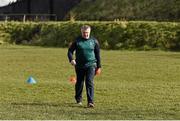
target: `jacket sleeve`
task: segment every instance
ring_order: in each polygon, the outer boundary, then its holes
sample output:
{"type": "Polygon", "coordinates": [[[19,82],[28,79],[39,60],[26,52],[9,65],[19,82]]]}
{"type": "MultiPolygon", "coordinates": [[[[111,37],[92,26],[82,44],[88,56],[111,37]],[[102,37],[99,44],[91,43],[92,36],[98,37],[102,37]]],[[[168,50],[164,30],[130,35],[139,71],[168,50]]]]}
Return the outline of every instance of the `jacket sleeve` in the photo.
{"type": "Polygon", "coordinates": [[[99,43],[95,38],[95,50],[94,48],[95,57],[97,61],[97,68],[101,68],[101,64],[100,51],[100,47],[99,43]]]}
{"type": "Polygon", "coordinates": [[[69,61],[70,63],[73,59],[73,54],[76,48],[76,41],[74,41],[71,45],[68,50],[67,56],[68,56],[69,61]]]}

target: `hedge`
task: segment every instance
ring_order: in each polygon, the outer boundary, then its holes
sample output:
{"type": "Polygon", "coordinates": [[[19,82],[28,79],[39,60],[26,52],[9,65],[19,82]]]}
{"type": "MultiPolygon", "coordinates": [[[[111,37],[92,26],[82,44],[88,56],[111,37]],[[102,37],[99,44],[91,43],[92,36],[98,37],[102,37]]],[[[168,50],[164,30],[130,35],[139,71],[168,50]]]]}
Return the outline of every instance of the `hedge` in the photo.
{"type": "Polygon", "coordinates": [[[38,45],[42,46],[63,47],[68,47],[71,42],[78,36],[80,35],[80,27],[85,24],[91,25],[92,29],[92,36],[97,38],[101,46],[101,48],[106,49],[122,50],[126,49],[137,50],[151,50],[155,49],[179,51],[180,49],[180,23],[176,22],[156,22],[134,21],[122,21],[100,22],[72,22],[47,22],[46,23],[40,22],[41,23],[29,22],[24,23],[16,22],[11,22],[3,23],[5,22],[0,23],[0,39],[6,42],[18,44],[38,45]]]}

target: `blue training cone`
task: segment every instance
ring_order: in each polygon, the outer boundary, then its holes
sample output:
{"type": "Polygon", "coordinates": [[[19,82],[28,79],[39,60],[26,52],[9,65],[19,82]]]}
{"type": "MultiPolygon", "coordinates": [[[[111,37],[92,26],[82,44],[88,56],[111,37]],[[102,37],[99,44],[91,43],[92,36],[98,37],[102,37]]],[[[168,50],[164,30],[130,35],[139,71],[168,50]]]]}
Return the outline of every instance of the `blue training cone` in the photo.
{"type": "Polygon", "coordinates": [[[36,84],[38,82],[31,76],[30,76],[27,81],[28,84],[36,84]]]}

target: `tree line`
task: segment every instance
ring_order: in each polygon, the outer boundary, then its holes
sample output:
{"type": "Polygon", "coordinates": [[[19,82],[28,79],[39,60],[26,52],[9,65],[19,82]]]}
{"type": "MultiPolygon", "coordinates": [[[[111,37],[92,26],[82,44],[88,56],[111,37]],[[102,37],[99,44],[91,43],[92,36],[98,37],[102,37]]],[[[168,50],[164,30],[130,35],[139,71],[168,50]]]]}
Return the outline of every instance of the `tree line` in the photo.
{"type": "Polygon", "coordinates": [[[69,12],[70,16],[77,20],[148,20],[167,21],[179,21],[180,19],[180,0],[92,0],[81,0],[80,4],[78,5],[73,9],[69,12]]]}

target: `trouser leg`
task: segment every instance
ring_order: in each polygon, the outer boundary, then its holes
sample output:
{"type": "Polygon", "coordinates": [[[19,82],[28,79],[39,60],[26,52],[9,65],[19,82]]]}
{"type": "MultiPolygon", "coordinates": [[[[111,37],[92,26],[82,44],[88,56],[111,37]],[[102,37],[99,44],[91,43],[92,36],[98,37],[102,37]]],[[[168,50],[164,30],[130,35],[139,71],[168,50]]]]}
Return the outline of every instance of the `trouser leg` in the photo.
{"type": "Polygon", "coordinates": [[[76,67],[76,71],[77,81],[75,85],[75,98],[77,102],[81,102],[82,100],[82,94],[84,82],[85,72],[83,69],[77,69],[76,67]]]}
{"type": "Polygon", "coordinates": [[[86,87],[86,91],[88,103],[93,103],[94,99],[94,79],[95,71],[95,67],[88,67],[86,71],[86,81],[85,79],[86,87]]]}

